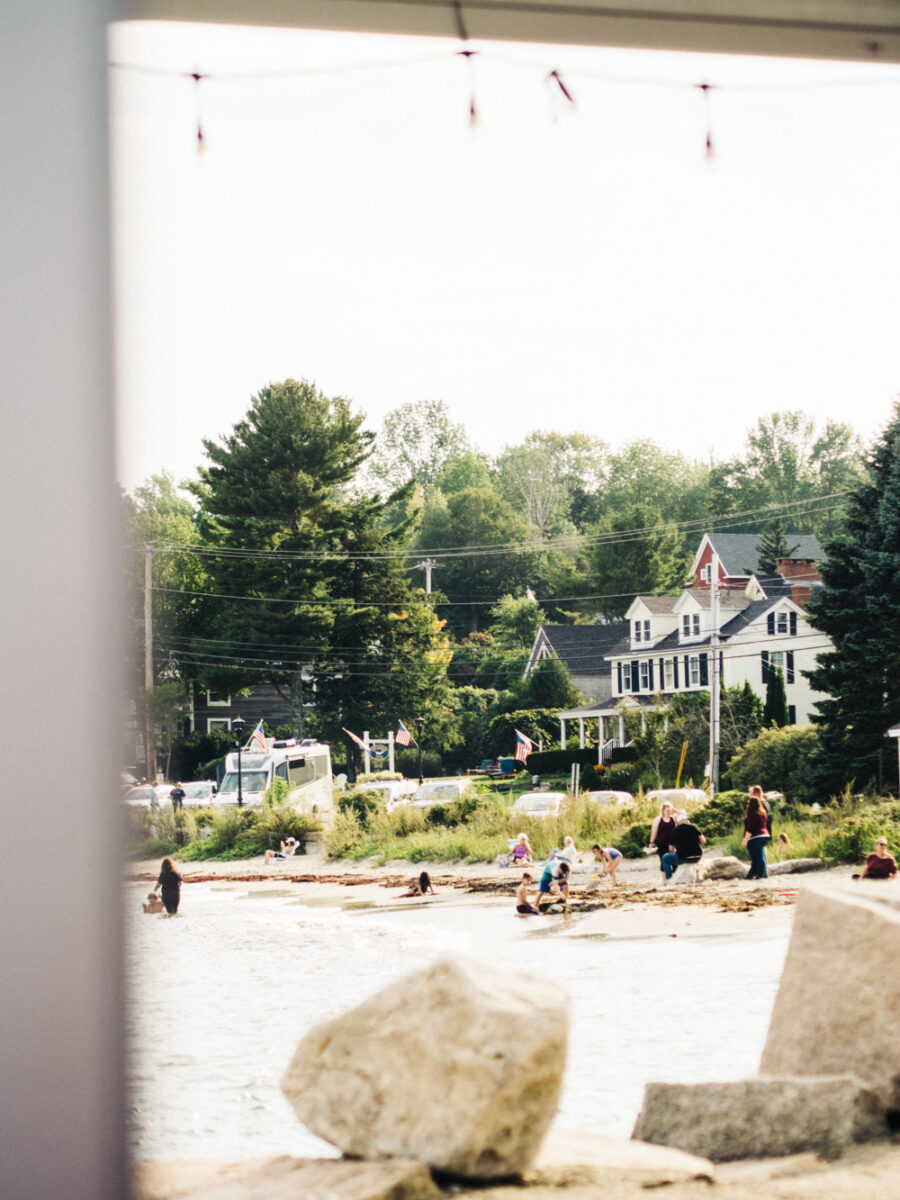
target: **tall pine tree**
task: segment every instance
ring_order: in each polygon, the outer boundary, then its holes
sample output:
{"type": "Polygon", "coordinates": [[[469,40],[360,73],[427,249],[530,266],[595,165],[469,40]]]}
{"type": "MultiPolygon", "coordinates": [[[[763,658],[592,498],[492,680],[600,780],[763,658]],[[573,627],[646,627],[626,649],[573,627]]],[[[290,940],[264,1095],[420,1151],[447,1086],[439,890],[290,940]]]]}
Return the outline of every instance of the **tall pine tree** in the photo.
{"type": "Polygon", "coordinates": [[[785,684],[781,668],[770,666],[768,672],[765,703],[763,710],[763,725],[766,729],[772,726],[783,727],[789,724],[789,720],[785,684]]]}
{"type": "Polygon", "coordinates": [[[341,727],[377,732],[425,704],[439,705],[450,653],[430,605],[410,588],[398,550],[401,529],[388,530],[382,518],[388,501],[353,495],[349,486],[371,450],[372,435],[361,429],[362,415],[353,414],[347,400],[324,397],[312,384],[290,380],[261,389],[247,414],[221,442],[204,442],[210,465],[201,469],[196,491],[200,504],[202,534],[213,553],[206,560],[215,595],[206,602],[204,639],[196,648],[220,668],[205,667],[211,683],[233,690],[257,682],[271,682],[291,704],[295,732],[339,738],[341,727]],[[309,730],[304,725],[313,701],[316,709],[309,730]]]}
{"type": "Polygon", "coordinates": [[[893,418],[870,452],[863,481],[851,491],[844,531],[826,544],[826,560],[820,568],[825,587],[815,592],[809,615],[813,626],[831,639],[835,650],[818,655],[817,669],[807,674],[813,687],[829,697],[817,703],[822,748],[823,784],[835,790],[854,778],[860,787],[879,775],[881,752],[887,749],[886,729],[900,719],[900,404],[895,404],[893,418]]]}

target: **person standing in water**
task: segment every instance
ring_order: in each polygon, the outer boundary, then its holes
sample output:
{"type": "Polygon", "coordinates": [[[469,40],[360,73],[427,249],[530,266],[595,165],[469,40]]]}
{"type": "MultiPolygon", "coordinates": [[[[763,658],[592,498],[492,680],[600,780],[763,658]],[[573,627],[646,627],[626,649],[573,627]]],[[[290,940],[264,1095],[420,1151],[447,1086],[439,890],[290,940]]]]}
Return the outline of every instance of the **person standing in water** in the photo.
{"type": "Polygon", "coordinates": [[[181,874],[177,871],[171,858],[166,856],[161,865],[161,870],[157,883],[167,915],[172,916],[177,914],[180,901],[180,891],[182,880],[181,874]]]}

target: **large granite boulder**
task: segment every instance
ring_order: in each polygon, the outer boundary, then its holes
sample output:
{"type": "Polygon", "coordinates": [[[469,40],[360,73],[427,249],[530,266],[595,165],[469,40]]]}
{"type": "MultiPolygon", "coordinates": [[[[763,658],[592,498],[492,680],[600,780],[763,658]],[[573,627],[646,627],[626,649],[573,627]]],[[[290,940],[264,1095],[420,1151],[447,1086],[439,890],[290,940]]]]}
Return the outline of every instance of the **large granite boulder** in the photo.
{"type": "Polygon", "coordinates": [[[416,1159],[440,1171],[465,1177],[488,1178],[520,1174],[532,1162],[554,1115],[563,1078],[569,1018],[568,998],[560,987],[543,977],[508,973],[473,959],[446,959],[388,987],[348,1013],[316,1027],[301,1040],[281,1086],[299,1117],[311,1130],[354,1158],[406,1157],[416,1159]]]}
{"type": "Polygon", "coordinates": [[[720,1083],[673,1084],[647,1083],[643,1106],[632,1137],[672,1147],[718,1162],[744,1158],[780,1157],[810,1150],[835,1156],[854,1143],[888,1135],[885,1111],[877,1096],[852,1075],[813,1078],[771,1077],[720,1083]]]}
{"type": "Polygon", "coordinates": [[[848,883],[840,893],[805,889],[799,897],[787,956],[760,1065],[761,1075],[819,1075],[852,1072],[879,1094],[886,1107],[900,1107],[897,1085],[900,1071],[900,907],[884,889],[893,889],[893,883],[848,883]]]}
{"type": "Polygon", "coordinates": [[[741,862],[736,856],[722,856],[718,858],[708,860],[706,864],[706,876],[707,880],[741,879],[745,878],[748,870],[748,865],[741,862]]]}

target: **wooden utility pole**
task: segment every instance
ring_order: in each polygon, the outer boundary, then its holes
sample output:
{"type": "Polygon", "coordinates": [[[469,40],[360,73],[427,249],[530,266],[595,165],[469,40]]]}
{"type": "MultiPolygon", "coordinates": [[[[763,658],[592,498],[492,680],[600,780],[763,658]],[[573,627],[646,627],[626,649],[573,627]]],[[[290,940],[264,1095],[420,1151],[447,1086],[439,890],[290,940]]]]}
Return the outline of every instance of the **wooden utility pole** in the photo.
{"type": "Polygon", "coordinates": [[[717,792],[719,768],[720,679],[719,660],[719,562],[718,557],[714,551],[711,562],[711,619],[712,625],[710,641],[710,719],[709,767],[710,799],[714,798],[717,792]]]}
{"type": "Polygon", "coordinates": [[[153,549],[148,546],[145,550],[144,594],[144,734],[147,781],[152,784],[156,778],[155,744],[151,711],[150,698],[154,682],[153,659],[152,594],[152,561],[153,549]]]}

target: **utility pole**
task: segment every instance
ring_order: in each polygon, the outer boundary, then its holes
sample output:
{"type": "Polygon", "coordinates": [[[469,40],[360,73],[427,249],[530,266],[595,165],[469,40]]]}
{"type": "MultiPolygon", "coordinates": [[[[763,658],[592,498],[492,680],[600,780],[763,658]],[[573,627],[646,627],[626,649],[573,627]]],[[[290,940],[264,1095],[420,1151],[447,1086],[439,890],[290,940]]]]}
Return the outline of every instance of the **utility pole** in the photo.
{"type": "Polygon", "coordinates": [[[153,659],[152,594],[152,561],[153,549],[148,546],[145,550],[144,596],[144,733],[147,783],[155,783],[156,767],[156,760],[150,697],[154,682],[153,659]]]}
{"type": "Polygon", "coordinates": [[[719,559],[714,551],[711,562],[711,615],[712,627],[710,641],[710,726],[709,763],[710,799],[715,797],[718,785],[720,725],[720,688],[721,684],[719,665],[719,559]]]}
{"type": "Polygon", "coordinates": [[[421,562],[416,564],[414,569],[422,569],[425,571],[426,587],[426,594],[432,594],[432,577],[431,573],[433,568],[438,565],[436,560],[430,558],[426,558],[421,562]]]}

